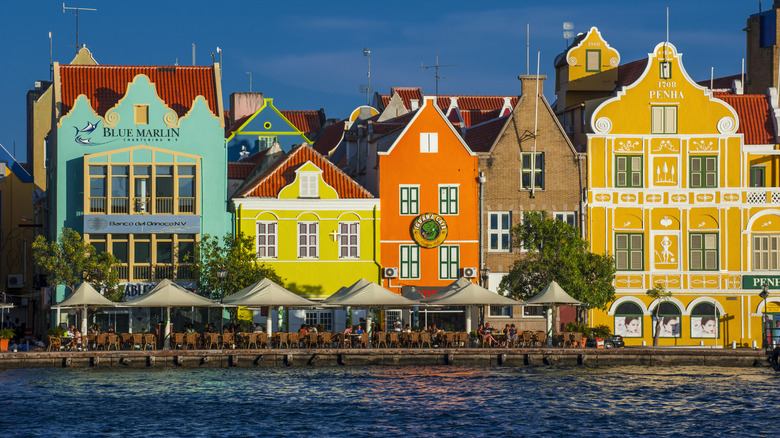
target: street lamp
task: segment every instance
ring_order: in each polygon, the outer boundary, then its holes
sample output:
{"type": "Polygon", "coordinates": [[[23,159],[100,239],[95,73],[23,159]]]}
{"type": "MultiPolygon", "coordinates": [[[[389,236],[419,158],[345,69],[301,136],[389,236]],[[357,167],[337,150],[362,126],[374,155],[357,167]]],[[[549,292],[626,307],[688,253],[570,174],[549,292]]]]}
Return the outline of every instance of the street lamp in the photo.
{"type": "Polygon", "coordinates": [[[763,338],[764,348],[768,348],[767,334],[769,333],[768,327],[767,314],[767,298],[769,294],[769,290],[768,285],[765,280],[762,285],[762,290],[759,295],[764,301],[763,314],[762,324],[763,330],[763,338]]]}
{"type": "Polygon", "coordinates": [[[480,270],[481,286],[483,287],[487,287],[490,270],[489,268],[482,266],[484,267],[480,270]]]}

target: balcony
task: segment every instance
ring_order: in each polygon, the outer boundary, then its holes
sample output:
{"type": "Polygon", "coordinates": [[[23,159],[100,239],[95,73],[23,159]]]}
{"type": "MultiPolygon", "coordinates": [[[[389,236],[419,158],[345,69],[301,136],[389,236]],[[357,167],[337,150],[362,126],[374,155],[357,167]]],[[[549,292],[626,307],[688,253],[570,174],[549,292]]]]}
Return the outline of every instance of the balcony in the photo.
{"type": "Polygon", "coordinates": [[[197,202],[197,197],[181,197],[177,198],[169,197],[88,197],[88,214],[196,214],[197,202]]]}
{"type": "Polygon", "coordinates": [[[120,281],[158,281],[164,279],[183,279],[190,280],[195,279],[192,270],[192,265],[188,264],[155,264],[157,265],[136,263],[131,265],[125,264],[121,264],[118,268],[118,276],[120,281]],[[132,277],[127,276],[132,272],[132,277]]]}
{"type": "Polygon", "coordinates": [[[776,204],[780,203],[780,188],[751,188],[745,190],[745,194],[744,203],[752,205],[761,205],[776,204]]]}

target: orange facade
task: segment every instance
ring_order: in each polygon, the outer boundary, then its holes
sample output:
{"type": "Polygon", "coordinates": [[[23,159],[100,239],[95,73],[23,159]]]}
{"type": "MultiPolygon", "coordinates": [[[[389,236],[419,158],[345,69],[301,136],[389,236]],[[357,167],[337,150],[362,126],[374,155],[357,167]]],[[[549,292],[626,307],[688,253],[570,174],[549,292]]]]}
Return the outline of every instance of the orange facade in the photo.
{"type": "Polygon", "coordinates": [[[386,150],[378,152],[379,190],[382,214],[381,241],[381,258],[385,273],[383,283],[385,287],[398,293],[407,292],[410,285],[425,294],[448,285],[462,276],[472,277],[475,282],[479,266],[479,227],[478,158],[466,145],[431,99],[427,99],[396,139],[386,150]],[[397,268],[397,275],[393,276],[393,268],[397,268]]]}

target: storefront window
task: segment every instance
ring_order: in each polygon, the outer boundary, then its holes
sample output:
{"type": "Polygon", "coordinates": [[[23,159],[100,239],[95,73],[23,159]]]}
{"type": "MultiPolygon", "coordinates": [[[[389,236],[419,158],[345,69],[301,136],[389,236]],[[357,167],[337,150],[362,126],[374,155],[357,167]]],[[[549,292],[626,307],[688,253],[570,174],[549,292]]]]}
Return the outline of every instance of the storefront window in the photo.
{"type": "Polygon", "coordinates": [[[681,336],[681,311],[676,305],[670,302],[661,302],[658,308],[658,314],[657,318],[655,308],[651,310],[652,318],[652,332],[655,333],[656,323],[658,317],[661,320],[660,333],[659,337],[666,338],[675,338],[681,336]]]}
{"type": "Polygon", "coordinates": [[[643,337],[643,316],[641,308],[636,303],[630,302],[624,302],[617,307],[614,318],[614,334],[629,338],[639,338],[643,337]]]}
{"type": "Polygon", "coordinates": [[[719,322],[719,312],[713,303],[702,302],[698,304],[692,309],[690,318],[691,322],[691,338],[707,338],[714,339],[720,337],[719,322]]]}

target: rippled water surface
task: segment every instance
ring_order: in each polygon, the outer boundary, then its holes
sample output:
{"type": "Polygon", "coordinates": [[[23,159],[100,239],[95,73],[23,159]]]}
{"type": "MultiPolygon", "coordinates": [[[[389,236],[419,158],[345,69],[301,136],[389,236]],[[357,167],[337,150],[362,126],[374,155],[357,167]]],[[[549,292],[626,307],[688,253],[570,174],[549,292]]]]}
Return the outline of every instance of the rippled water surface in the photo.
{"type": "Polygon", "coordinates": [[[115,370],[87,369],[16,370],[0,371],[0,432],[4,436],[312,436],[447,436],[624,436],[766,436],[780,427],[780,378],[772,369],[611,367],[598,369],[413,367],[371,367],[363,368],[177,369],[115,370]]]}

